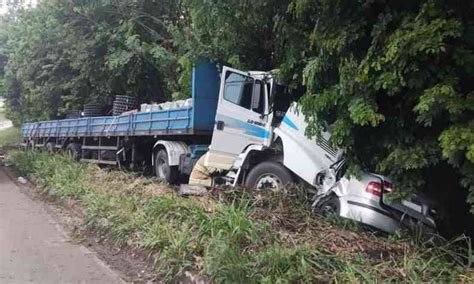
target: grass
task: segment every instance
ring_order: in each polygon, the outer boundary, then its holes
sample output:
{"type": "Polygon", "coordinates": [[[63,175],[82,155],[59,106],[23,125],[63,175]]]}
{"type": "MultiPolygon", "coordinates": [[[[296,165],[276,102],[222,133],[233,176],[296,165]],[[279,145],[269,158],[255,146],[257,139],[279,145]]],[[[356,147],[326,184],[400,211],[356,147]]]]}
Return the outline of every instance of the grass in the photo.
{"type": "Polygon", "coordinates": [[[86,216],[86,227],[94,231],[101,239],[147,252],[155,256],[155,271],[164,281],[172,281],[187,271],[207,275],[216,282],[262,283],[317,282],[373,282],[384,281],[436,282],[473,281],[472,274],[464,265],[471,256],[469,250],[455,251],[450,243],[437,246],[426,246],[396,238],[381,239],[363,232],[345,230],[333,220],[327,221],[310,213],[303,195],[298,189],[290,190],[285,194],[256,195],[240,190],[213,190],[208,197],[185,198],[178,196],[166,185],[157,180],[140,177],[130,173],[103,170],[96,167],[77,163],[63,156],[34,152],[16,152],[11,154],[11,160],[20,172],[29,176],[39,184],[45,193],[59,199],[74,199],[79,201],[86,216]]]}
{"type": "MultiPolygon", "coordinates": [[[[11,128],[0,130],[0,146],[5,145],[16,144],[20,143],[21,139],[20,131],[19,129],[15,127],[11,127],[11,128]]],[[[6,115],[5,117],[4,103],[3,99],[0,98],[0,122],[7,120],[6,115]]]]}
{"type": "Polygon", "coordinates": [[[17,144],[21,142],[21,136],[20,131],[19,129],[15,127],[11,127],[6,129],[0,130],[0,146],[4,145],[17,144]]]}
{"type": "Polygon", "coordinates": [[[3,98],[1,96],[0,99],[0,122],[6,120],[5,109],[5,103],[3,98]]]}

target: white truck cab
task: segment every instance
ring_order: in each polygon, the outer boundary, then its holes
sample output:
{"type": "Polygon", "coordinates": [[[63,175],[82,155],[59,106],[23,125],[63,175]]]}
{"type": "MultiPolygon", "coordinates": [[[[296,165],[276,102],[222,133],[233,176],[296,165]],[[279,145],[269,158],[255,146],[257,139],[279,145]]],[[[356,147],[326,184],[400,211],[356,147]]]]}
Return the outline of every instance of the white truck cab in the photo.
{"type": "MultiPolygon", "coordinates": [[[[342,158],[342,152],[332,148],[329,143],[329,133],[324,133],[316,140],[307,138],[305,132],[307,124],[302,113],[298,111],[298,106],[295,102],[300,98],[299,94],[278,83],[273,74],[268,72],[244,72],[228,67],[223,67],[221,78],[221,84],[216,115],[215,127],[212,140],[206,160],[206,165],[226,171],[239,171],[245,162],[254,164],[258,162],[269,161],[282,164],[285,168],[309,184],[315,185],[318,173],[323,172],[342,158]],[[252,162],[247,159],[257,159],[252,162]]],[[[239,174],[245,174],[242,170],[239,174]]]]}
{"type": "Polygon", "coordinates": [[[221,78],[221,84],[218,101],[215,127],[206,163],[222,170],[231,170],[238,156],[246,150],[250,145],[260,145],[266,147],[270,146],[273,138],[272,131],[272,122],[273,116],[270,112],[269,87],[269,83],[267,80],[267,74],[263,72],[244,72],[228,67],[223,67],[221,78]]]}

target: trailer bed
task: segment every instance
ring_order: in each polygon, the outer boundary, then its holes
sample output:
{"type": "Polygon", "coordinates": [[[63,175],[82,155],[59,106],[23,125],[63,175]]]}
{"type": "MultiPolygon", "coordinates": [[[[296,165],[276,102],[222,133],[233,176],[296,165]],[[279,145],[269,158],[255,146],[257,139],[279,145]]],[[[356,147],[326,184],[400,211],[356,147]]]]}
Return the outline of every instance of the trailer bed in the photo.
{"type": "Polygon", "coordinates": [[[192,91],[193,105],[188,107],[146,112],[141,112],[116,116],[90,117],[75,119],[67,119],[27,123],[22,124],[21,133],[24,138],[43,138],[54,137],[58,138],[79,137],[106,137],[139,136],[180,135],[206,134],[211,135],[213,131],[220,84],[219,74],[214,63],[199,64],[193,71],[192,91]]]}
{"type": "MultiPolygon", "coordinates": [[[[39,122],[37,123],[25,123],[22,127],[22,133],[23,137],[86,137],[109,136],[145,136],[187,134],[195,134],[192,117],[193,111],[193,107],[188,108],[176,109],[161,111],[146,112],[116,116],[92,117],[76,119],[69,119],[39,122]]],[[[201,133],[206,133],[204,129],[201,133]]]]}

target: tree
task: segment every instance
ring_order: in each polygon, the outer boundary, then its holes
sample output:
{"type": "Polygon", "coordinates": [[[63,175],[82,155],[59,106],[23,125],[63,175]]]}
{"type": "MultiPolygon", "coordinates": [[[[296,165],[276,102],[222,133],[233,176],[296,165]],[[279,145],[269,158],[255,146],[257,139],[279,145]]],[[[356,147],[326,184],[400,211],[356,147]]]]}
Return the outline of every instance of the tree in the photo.
{"type": "MultiPolygon", "coordinates": [[[[298,35],[299,40],[307,43],[301,60],[304,64],[302,82],[307,87],[307,94],[302,101],[302,110],[306,115],[310,124],[309,135],[316,136],[321,127],[328,125],[333,135],[331,143],[344,149],[352,168],[378,172],[391,176],[396,180],[399,190],[407,192],[421,191],[445,203],[470,188],[469,202],[474,203],[474,94],[473,90],[474,64],[474,24],[472,13],[474,5],[473,1],[369,1],[321,0],[316,1],[294,0],[289,7],[294,17],[287,25],[292,25],[296,22],[303,27],[298,35]]],[[[458,202],[451,204],[443,204],[445,209],[455,211],[464,206],[458,202]]]]}
{"type": "Polygon", "coordinates": [[[107,103],[116,95],[129,95],[138,97],[145,101],[162,101],[167,99],[176,87],[177,76],[172,66],[176,64],[176,58],[173,53],[167,26],[181,21],[178,1],[161,1],[159,6],[156,1],[83,1],[45,0],[40,3],[36,9],[20,10],[11,15],[3,29],[2,52],[8,60],[4,69],[10,117],[16,123],[27,120],[39,120],[60,117],[69,111],[82,108],[86,103],[107,103]]]}
{"type": "Polygon", "coordinates": [[[191,59],[208,58],[226,62],[237,68],[267,70],[278,66],[279,56],[283,49],[278,33],[274,33],[275,23],[285,15],[290,0],[227,1],[187,0],[190,25],[186,26],[184,30],[176,33],[174,39],[180,50],[182,56],[187,56],[191,59]]]}

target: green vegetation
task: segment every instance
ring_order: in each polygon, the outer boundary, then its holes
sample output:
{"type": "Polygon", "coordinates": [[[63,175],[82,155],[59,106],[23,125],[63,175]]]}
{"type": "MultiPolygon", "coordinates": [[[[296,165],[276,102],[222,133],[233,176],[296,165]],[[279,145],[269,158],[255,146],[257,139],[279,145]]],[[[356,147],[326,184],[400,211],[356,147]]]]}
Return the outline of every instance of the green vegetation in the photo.
{"type": "MultiPolygon", "coordinates": [[[[18,144],[21,140],[21,135],[19,129],[15,127],[11,127],[11,128],[4,129],[0,129],[0,146],[5,145],[14,144],[18,144]]],[[[4,105],[4,101],[0,96],[0,123],[6,120],[4,105]]]]}
{"type": "Polygon", "coordinates": [[[71,198],[79,201],[85,214],[85,227],[95,231],[99,238],[116,244],[146,251],[156,256],[155,266],[157,274],[168,282],[186,271],[207,275],[217,282],[265,283],[312,282],[322,281],[353,282],[392,281],[435,282],[474,281],[462,264],[469,262],[462,252],[453,253],[449,245],[436,247],[409,244],[399,239],[379,239],[367,233],[343,231],[309,212],[304,195],[297,189],[289,191],[285,194],[257,195],[237,190],[213,190],[209,196],[190,198],[179,197],[170,188],[156,180],[140,177],[124,172],[102,170],[94,166],[77,163],[66,157],[35,152],[16,152],[10,157],[20,172],[29,176],[40,185],[44,193],[59,199],[71,198]]]}
{"type": "Polygon", "coordinates": [[[0,95],[0,122],[4,121],[5,119],[6,121],[5,110],[5,104],[4,100],[0,95]]]}
{"type": "Polygon", "coordinates": [[[69,111],[81,109],[84,103],[110,103],[110,99],[116,95],[128,95],[137,96],[148,101],[162,101],[173,86],[175,71],[171,64],[176,62],[175,56],[165,47],[172,45],[167,27],[180,20],[179,4],[174,1],[161,1],[159,5],[154,1],[79,1],[47,0],[41,2],[36,9],[19,9],[1,19],[0,38],[0,73],[4,79],[5,94],[10,117],[17,124],[22,121],[48,119],[63,115],[69,111]]]}
{"type": "Polygon", "coordinates": [[[15,127],[11,127],[6,129],[0,130],[0,146],[2,145],[6,145],[17,144],[21,142],[21,136],[20,131],[19,129],[15,127]]]}
{"type": "MultiPolygon", "coordinates": [[[[316,136],[323,125],[327,125],[333,134],[332,143],[345,151],[353,173],[361,169],[392,176],[399,192],[423,191],[438,205],[438,212],[452,229],[461,220],[472,220],[465,199],[474,204],[474,95],[473,91],[474,63],[474,20],[472,14],[474,2],[469,0],[444,1],[436,0],[403,1],[297,0],[217,1],[197,0],[161,1],[158,5],[155,0],[125,1],[111,0],[91,1],[42,0],[37,9],[19,9],[3,18],[0,30],[0,83],[7,99],[8,113],[14,122],[55,118],[91,102],[108,102],[117,94],[134,95],[145,101],[161,101],[175,97],[188,96],[191,65],[204,57],[245,69],[279,69],[283,80],[307,93],[300,102],[309,122],[308,136],[316,136]]],[[[461,222],[454,231],[465,231],[467,224],[461,222]]]]}

